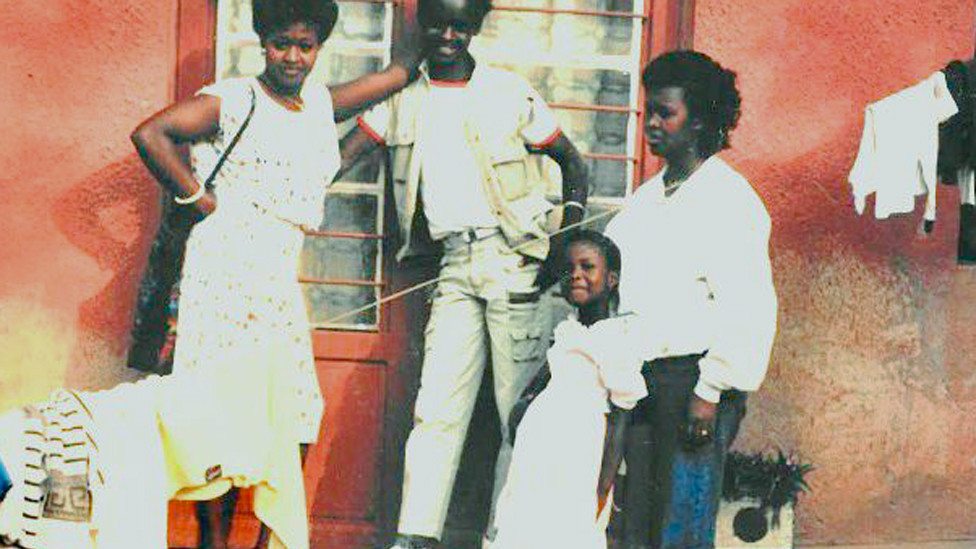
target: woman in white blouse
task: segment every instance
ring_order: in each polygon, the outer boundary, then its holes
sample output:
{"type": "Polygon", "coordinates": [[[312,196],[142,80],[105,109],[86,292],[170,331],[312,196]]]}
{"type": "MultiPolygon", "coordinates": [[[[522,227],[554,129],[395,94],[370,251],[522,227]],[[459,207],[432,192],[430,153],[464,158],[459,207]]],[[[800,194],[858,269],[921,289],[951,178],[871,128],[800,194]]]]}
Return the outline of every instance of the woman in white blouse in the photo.
{"type": "Polygon", "coordinates": [[[776,328],[777,304],[769,255],[770,217],[750,182],[720,157],[739,118],[740,102],[735,73],[698,51],[667,52],[650,62],[643,75],[646,98],[645,134],[652,153],[666,161],[662,170],[635,190],[620,213],[607,226],[606,233],[619,245],[624,266],[620,282],[621,311],[633,313],[643,327],[640,342],[650,396],[635,407],[626,454],[627,473],[623,531],[627,549],[712,549],[725,454],[745,413],[746,392],[757,390],[765,377],[776,328]]]}

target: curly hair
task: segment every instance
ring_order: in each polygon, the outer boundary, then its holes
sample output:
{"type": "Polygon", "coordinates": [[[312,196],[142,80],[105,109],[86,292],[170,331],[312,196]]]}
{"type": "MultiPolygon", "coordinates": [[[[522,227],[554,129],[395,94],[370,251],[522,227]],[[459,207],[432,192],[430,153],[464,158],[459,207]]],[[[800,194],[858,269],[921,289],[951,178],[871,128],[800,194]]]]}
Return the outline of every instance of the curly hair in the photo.
{"type": "Polygon", "coordinates": [[[565,238],[564,243],[564,248],[566,255],[573,245],[580,243],[590,244],[599,249],[601,254],[605,260],[608,271],[613,272],[620,273],[621,269],[621,255],[619,249],[612,239],[597,231],[588,229],[582,229],[569,232],[565,238]]]}
{"type": "Polygon", "coordinates": [[[331,33],[338,19],[338,6],[335,0],[253,0],[252,11],[253,29],[263,42],[272,33],[299,22],[307,23],[316,29],[320,45],[325,42],[331,33]]]}
{"type": "MultiPolygon", "coordinates": [[[[621,272],[621,254],[617,245],[608,237],[598,231],[587,229],[582,229],[567,233],[563,246],[563,263],[564,275],[569,273],[565,271],[569,264],[569,251],[575,244],[586,244],[591,245],[598,249],[605,261],[608,272],[616,273],[618,280],[621,272]]],[[[619,284],[609,290],[609,299],[611,306],[611,310],[615,310],[619,299],[619,284]]]]}
{"type": "Polygon", "coordinates": [[[736,73],[725,68],[703,53],[687,50],[664,53],[649,63],[643,73],[643,84],[646,91],[668,87],[678,87],[684,89],[684,98],[690,114],[702,123],[703,131],[699,134],[698,143],[700,153],[707,157],[729,147],[729,132],[737,126],[740,113],[741,99],[736,83],[736,73]]]}

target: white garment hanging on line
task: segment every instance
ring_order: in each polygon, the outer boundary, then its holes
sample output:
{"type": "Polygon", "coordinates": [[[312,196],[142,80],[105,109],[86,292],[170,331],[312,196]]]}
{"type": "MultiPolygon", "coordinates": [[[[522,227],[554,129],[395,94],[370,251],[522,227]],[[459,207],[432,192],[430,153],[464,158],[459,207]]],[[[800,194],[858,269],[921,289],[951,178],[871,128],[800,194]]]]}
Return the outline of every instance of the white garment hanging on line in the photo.
{"type": "Polygon", "coordinates": [[[864,126],[858,154],[849,176],[858,214],[863,214],[867,195],[875,194],[875,218],[883,219],[895,214],[912,212],[916,195],[927,194],[924,217],[928,221],[935,220],[936,206],[936,172],[938,149],[938,126],[959,111],[947,86],[944,73],[938,71],[921,82],[867,106],[865,110],[864,126]]]}

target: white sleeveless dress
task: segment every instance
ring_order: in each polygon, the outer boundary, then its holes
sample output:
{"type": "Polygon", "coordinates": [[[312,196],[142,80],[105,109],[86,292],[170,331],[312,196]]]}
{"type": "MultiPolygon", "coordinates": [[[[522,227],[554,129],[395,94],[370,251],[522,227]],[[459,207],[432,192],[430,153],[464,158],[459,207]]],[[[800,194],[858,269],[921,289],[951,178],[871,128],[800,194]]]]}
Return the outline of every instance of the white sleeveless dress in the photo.
{"type": "Polygon", "coordinates": [[[317,439],[324,405],[314,365],[307,310],[298,280],[298,269],[304,237],[299,225],[318,227],[323,217],[325,193],[339,167],[338,139],[330,95],[325,86],[307,83],[302,94],[305,107],[301,112],[289,111],[269,97],[254,77],[223,80],[198,92],[220,98],[220,133],[214,141],[195,144],[191,149],[193,169],[200,181],[206,178],[247,115],[253,93],[256,102],[253,117],[214,182],[218,209],[194,228],[190,236],[182,274],[179,319],[174,361],[174,375],[184,370],[211,369],[219,381],[213,389],[212,405],[261,421],[271,421],[284,438],[311,444],[317,439]]]}

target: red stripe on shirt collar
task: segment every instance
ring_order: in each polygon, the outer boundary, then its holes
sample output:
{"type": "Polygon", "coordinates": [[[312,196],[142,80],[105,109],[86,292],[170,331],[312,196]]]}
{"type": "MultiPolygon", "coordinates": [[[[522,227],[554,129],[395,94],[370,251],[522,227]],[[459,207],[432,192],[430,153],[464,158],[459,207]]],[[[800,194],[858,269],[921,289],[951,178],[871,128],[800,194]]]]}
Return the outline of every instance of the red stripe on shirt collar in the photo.
{"type": "Polygon", "coordinates": [[[430,79],[429,80],[430,85],[438,87],[453,88],[461,88],[467,86],[470,81],[470,77],[469,79],[457,81],[440,80],[430,79]]]}

